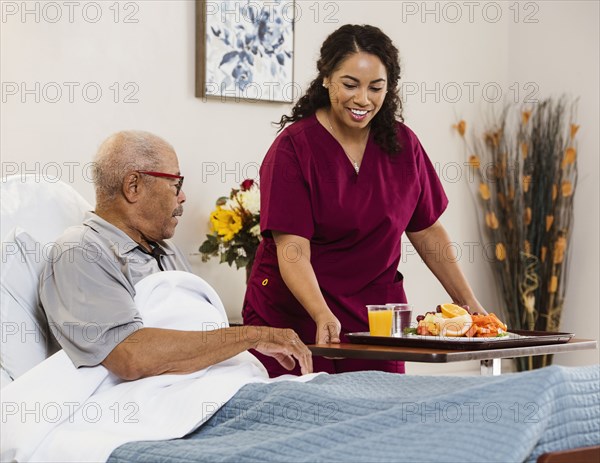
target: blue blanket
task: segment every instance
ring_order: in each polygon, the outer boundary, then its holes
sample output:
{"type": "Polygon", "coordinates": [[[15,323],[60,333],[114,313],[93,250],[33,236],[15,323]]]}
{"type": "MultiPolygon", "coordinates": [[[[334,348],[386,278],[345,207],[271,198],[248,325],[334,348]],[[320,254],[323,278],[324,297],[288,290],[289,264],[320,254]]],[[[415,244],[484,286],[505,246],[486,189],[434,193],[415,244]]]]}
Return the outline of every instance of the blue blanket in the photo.
{"type": "Polygon", "coordinates": [[[287,461],[300,462],[329,461],[466,462],[532,462],[544,452],[596,445],[600,445],[600,366],[569,368],[554,366],[530,372],[492,377],[424,377],[372,372],[324,375],[304,384],[286,382],[267,384],[251,384],[244,387],[203,426],[185,438],[170,441],[129,443],[116,449],[109,459],[110,463],[133,462],[226,462],[287,461]]]}

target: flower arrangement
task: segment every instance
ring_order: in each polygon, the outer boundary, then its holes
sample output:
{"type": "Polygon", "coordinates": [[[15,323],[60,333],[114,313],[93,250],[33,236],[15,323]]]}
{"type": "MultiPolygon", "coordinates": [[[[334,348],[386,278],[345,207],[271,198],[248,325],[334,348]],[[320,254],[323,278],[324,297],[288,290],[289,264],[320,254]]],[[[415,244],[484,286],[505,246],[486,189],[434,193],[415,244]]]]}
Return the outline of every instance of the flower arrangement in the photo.
{"type": "MultiPolygon", "coordinates": [[[[558,331],[566,293],[569,250],[573,219],[573,203],[578,174],[576,136],[579,126],[572,122],[573,105],[569,108],[564,98],[543,100],[530,109],[507,107],[480,136],[472,136],[473,145],[465,138],[466,124],[463,120],[454,126],[464,143],[469,167],[474,173],[476,195],[482,212],[481,223],[493,247],[492,267],[497,277],[510,327],[514,329],[558,331]]],[[[546,366],[552,362],[551,355],[515,359],[519,371],[546,366]]]]}
{"type": "Polygon", "coordinates": [[[216,209],[211,212],[210,221],[212,233],[207,235],[207,239],[201,244],[199,250],[202,255],[202,261],[206,262],[212,257],[220,256],[220,263],[226,262],[231,266],[235,262],[237,269],[245,267],[248,275],[253,263],[256,250],[261,240],[260,227],[260,199],[258,186],[252,179],[246,179],[241,184],[239,189],[232,189],[229,197],[220,197],[216,202],[216,209]]]}

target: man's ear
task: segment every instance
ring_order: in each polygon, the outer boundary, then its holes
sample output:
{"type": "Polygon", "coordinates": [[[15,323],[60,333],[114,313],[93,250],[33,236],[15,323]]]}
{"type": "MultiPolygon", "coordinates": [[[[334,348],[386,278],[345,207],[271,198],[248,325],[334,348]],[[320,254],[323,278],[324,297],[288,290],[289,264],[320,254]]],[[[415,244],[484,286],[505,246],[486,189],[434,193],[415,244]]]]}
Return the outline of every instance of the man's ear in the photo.
{"type": "Polygon", "coordinates": [[[139,173],[135,172],[130,172],[132,173],[127,174],[123,180],[122,187],[122,191],[124,196],[128,202],[133,203],[137,202],[139,200],[141,193],[141,177],[139,173]]]}

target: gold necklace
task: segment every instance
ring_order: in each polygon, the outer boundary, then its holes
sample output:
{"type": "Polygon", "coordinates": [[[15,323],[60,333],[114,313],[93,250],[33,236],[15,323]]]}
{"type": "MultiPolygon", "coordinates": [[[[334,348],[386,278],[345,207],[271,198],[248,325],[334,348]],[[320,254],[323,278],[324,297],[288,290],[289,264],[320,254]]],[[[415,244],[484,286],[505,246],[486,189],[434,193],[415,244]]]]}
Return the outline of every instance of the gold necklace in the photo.
{"type": "MultiPolygon", "coordinates": [[[[347,153],[342,144],[338,142],[342,148],[342,149],[347,157],[351,162],[354,168],[357,175],[359,174],[359,172],[360,166],[358,162],[347,153]]],[[[336,133],[333,128],[327,112],[325,112],[325,115],[330,129],[333,136],[334,134],[334,137],[336,133]]]]}

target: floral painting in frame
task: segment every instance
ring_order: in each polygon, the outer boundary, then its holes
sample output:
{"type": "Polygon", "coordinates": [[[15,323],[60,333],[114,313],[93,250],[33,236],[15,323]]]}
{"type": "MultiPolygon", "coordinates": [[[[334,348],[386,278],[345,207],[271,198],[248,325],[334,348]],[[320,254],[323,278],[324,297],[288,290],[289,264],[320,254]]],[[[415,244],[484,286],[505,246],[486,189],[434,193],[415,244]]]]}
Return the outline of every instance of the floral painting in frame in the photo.
{"type": "Polygon", "coordinates": [[[225,98],[285,102],[291,102],[294,96],[293,67],[294,21],[295,6],[293,0],[271,0],[267,1],[245,0],[196,0],[196,96],[203,98],[209,96],[225,98]]]}

